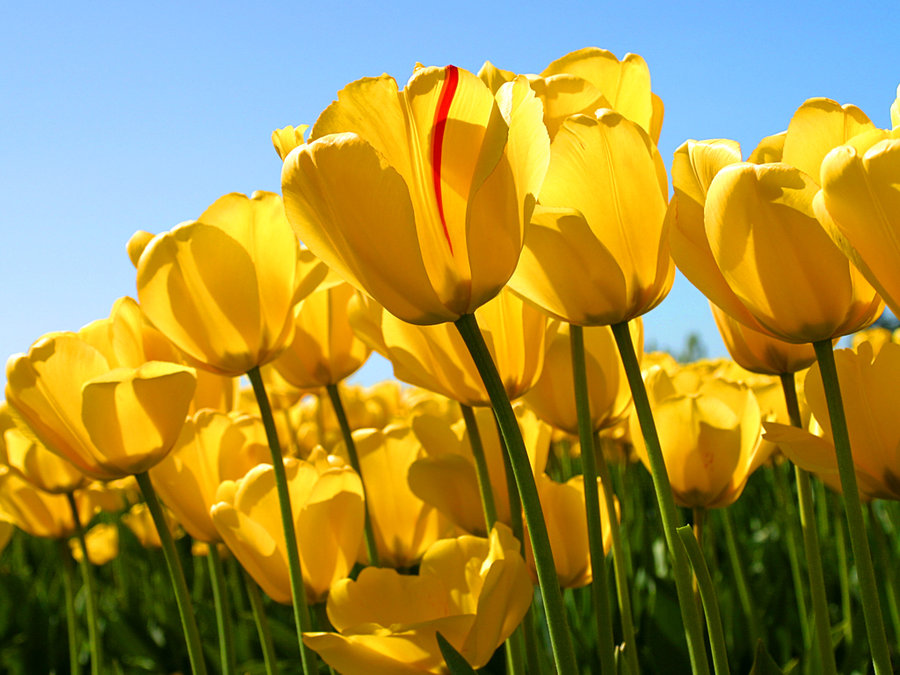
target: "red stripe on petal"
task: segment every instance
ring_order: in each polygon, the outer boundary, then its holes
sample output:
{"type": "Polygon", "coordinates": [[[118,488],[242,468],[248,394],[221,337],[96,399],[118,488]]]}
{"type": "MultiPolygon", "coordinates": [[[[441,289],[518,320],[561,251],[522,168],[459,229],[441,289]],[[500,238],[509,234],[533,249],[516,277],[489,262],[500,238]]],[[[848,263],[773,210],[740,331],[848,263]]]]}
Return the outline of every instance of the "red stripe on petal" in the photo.
{"type": "Polygon", "coordinates": [[[441,167],[444,136],[451,103],[456,91],[459,77],[457,67],[451,65],[446,67],[446,74],[439,97],[438,105],[435,114],[432,153],[432,165],[433,179],[436,201],[445,237],[452,255],[453,249],[445,217],[442,196],[441,167]]]}

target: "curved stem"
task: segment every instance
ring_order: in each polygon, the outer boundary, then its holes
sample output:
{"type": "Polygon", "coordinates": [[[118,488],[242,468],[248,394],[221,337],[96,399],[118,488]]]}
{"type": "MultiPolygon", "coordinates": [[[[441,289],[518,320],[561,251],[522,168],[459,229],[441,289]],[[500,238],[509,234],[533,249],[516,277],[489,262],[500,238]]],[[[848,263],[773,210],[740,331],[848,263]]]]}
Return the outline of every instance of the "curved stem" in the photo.
{"type": "Polygon", "coordinates": [[[191,666],[195,675],[206,675],[206,670],[200,637],[181,563],[154,489],[146,471],[135,475],[137,481],[153,520],[160,539],[170,578],[176,598],[176,602],[185,636],[191,666]]]}
{"type": "Polygon", "coordinates": [[[220,557],[215,542],[210,542],[208,546],[207,560],[208,564],[216,614],[216,620],[220,651],[221,670],[223,675],[232,675],[236,672],[232,621],[229,600],[220,557]]]}
{"type": "Polygon", "coordinates": [[[827,339],[814,343],[826,396],[843,496],[844,505],[853,554],[856,564],[862,608],[874,667],[876,675],[885,675],[892,672],[889,650],[878,595],[875,577],[859,495],[846,420],[844,413],[831,340],[827,339]]]}
{"type": "Polygon", "coordinates": [[[71,675],[78,675],[80,668],[78,656],[77,631],[77,619],[74,604],[74,574],[72,557],[66,541],[61,539],[57,542],[63,570],[63,581],[66,612],[66,621],[69,661],[71,675]]]}
{"type": "Polygon", "coordinates": [[[695,573],[705,614],[710,637],[714,668],[716,675],[728,675],[730,671],[727,659],[727,651],[716,594],[715,587],[706,565],[704,557],[699,544],[689,524],[677,528],[677,533],[684,545],[685,549],[695,573]]]}
{"type": "Polygon", "coordinates": [[[470,444],[474,461],[479,492],[481,498],[487,531],[489,533],[497,519],[497,512],[491,484],[488,466],[484,453],[482,442],[474,412],[470,406],[460,403],[461,410],[470,444]]]}
{"type": "Polygon", "coordinates": [[[325,387],[337,418],[351,466],[360,478],[362,484],[365,509],[364,530],[367,555],[371,565],[378,566],[379,560],[376,541],[373,529],[365,483],[362,472],[356,447],[342,401],[336,384],[330,384],[325,387]]]}
{"type": "Polygon", "coordinates": [[[700,615],[693,598],[693,579],[684,545],[676,531],[679,520],[655,424],[627,322],[611,326],[631,389],[636,413],[645,442],[657,501],[659,507],[666,541],[672,562],[677,593],[692,666],[694,673],[705,675],[709,673],[700,615]]]}
{"type": "MultiPolygon", "coordinates": [[[[615,672],[615,646],[603,541],[602,521],[600,515],[599,494],[594,441],[586,374],[583,327],[570,324],[570,345],[574,387],[574,394],[581,450],[587,529],[592,574],[591,593],[597,627],[601,667],[604,672],[615,672]]],[[[608,519],[615,519],[615,511],[608,511],[608,519]]],[[[612,489],[608,483],[603,486],[604,492],[612,489]]]]}
{"type": "MultiPolygon", "coordinates": [[[[825,675],[836,675],[836,663],[831,641],[831,624],[826,595],[821,550],[816,523],[810,478],[808,473],[799,467],[795,467],[795,472],[800,510],[800,520],[804,546],[807,561],[809,585],[813,609],[813,616],[817,647],[822,670],[825,675]]],[[[780,376],[789,417],[793,426],[803,428],[796,389],[794,374],[785,373],[780,376]]]]}
{"type": "MultiPolygon", "coordinates": [[[[625,656],[628,662],[631,675],[639,675],[640,670],[628,578],[628,570],[627,555],[624,547],[619,520],[615,515],[616,511],[613,491],[611,474],[604,454],[601,450],[599,454],[599,460],[596,464],[601,484],[610,488],[604,488],[602,492],[605,502],[607,513],[612,514],[609,520],[611,533],[613,558],[617,597],[620,613],[620,619],[625,645],[625,656]]],[[[599,439],[595,435],[595,441],[599,439]]]]}
{"type": "Polygon", "coordinates": [[[881,569],[886,571],[886,597],[888,605],[888,613],[891,620],[894,636],[895,649],[900,639],[900,608],[897,601],[897,576],[889,552],[889,547],[882,522],[875,508],[874,503],[870,502],[868,506],[869,520],[872,530],[876,553],[881,569]]]}
{"type": "Polygon", "coordinates": [[[91,675],[99,675],[102,671],[102,647],[99,635],[98,616],[96,601],[96,594],[92,568],[89,558],[84,529],[73,492],[67,492],[66,496],[72,515],[76,530],[76,534],[82,554],[79,565],[85,590],[86,608],[89,638],[91,653],[91,675]]]}
{"type": "Polygon", "coordinates": [[[521,500],[534,554],[536,571],[546,613],[551,644],[557,671],[562,675],[578,672],[572,640],[567,621],[563,601],[550,547],[549,538],[531,466],[516,417],[489,351],[478,327],[474,314],[467,314],[460,317],[455,324],[471,355],[487,390],[501,434],[505,450],[509,457],[519,496],[521,500]]]}
{"type": "Polygon", "coordinates": [[[240,571],[249,600],[261,647],[267,675],[278,675],[277,661],[268,621],[265,612],[262,596],[256,583],[241,566],[240,571]]]}
{"type": "Polygon", "coordinates": [[[272,458],[282,524],[287,550],[293,609],[301,659],[304,675],[313,675],[318,672],[315,654],[305,646],[302,638],[303,632],[310,631],[310,621],[299,555],[299,551],[283,459],[271,408],[262,378],[258,367],[253,367],[247,374],[253,388],[264,426],[272,458]]]}

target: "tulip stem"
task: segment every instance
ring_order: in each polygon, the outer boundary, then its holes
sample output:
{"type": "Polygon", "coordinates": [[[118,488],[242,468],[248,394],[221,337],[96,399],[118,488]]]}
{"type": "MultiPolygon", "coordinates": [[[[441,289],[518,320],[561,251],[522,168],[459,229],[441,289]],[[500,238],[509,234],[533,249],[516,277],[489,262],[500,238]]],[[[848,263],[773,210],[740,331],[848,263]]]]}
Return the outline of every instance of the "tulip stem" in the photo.
{"type": "Polygon", "coordinates": [[[270,629],[259,587],[249,574],[240,566],[240,571],[249,600],[255,624],[257,629],[264,661],[266,675],[279,675],[278,666],[270,629]]]}
{"type": "Polygon", "coordinates": [[[749,634],[750,644],[755,646],[762,636],[751,590],[747,578],[746,570],[742,562],[735,535],[733,522],[730,507],[719,509],[726,540],[726,545],[732,568],[739,599],[746,617],[749,634]]]}
{"type": "Polygon", "coordinates": [[[813,342],[823,382],[831,425],[852,551],[856,564],[860,595],[875,673],[881,675],[892,672],[889,650],[881,611],[873,565],[867,538],[851,449],[848,429],[844,412],[831,339],[813,342]]]}
{"type": "Polygon", "coordinates": [[[370,565],[378,567],[379,559],[371,516],[369,511],[370,507],[358,454],[343,404],[336,384],[327,384],[326,390],[337,418],[351,466],[359,476],[362,486],[365,507],[364,520],[365,546],[370,565]]]}
{"type": "MultiPolygon", "coordinates": [[[[631,675],[640,675],[640,670],[629,587],[627,557],[621,534],[619,519],[616,515],[612,477],[604,454],[601,450],[599,460],[596,464],[601,483],[604,487],[603,494],[609,519],[611,534],[614,569],[617,595],[620,613],[620,619],[625,645],[625,656],[628,661],[631,675]]],[[[600,439],[595,435],[595,441],[600,439]]],[[[602,448],[602,444],[597,446],[602,448]]]]}
{"type": "Polygon", "coordinates": [[[497,519],[497,512],[493,493],[491,485],[489,471],[484,452],[481,438],[474,413],[470,406],[460,403],[462,414],[465,424],[475,465],[477,481],[486,524],[488,535],[497,519]]]}
{"type": "Polygon", "coordinates": [[[99,635],[95,585],[85,537],[84,527],[81,521],[76,502],[73,492],[67,492],[66,497],[71,511],[77,537],[82,554],[79,566],[81,572],[83,585],[85,589],[85,601],[91,656],[91,675],[99,675],[102,671],[102,647],[99,635]]]}
{"type": "Polygon", "coordinates": [[[215,542],[211,542],[208,546],[207,558],[216,614],[216,621],[220,652],[221,670],[223,675],[232,675],[236,672],[235,667],[235,659],[231,610],[220,557],[215,542]]]}
{"type": "Polygon", "coordinates": [[[161,507],[147,472],[135,474],[135,476],[158,533],[173,589],[186,641],[190,663],[195,675],[205,675],[207,671],[205,665],[200,637],[181,563],[161,507]]]}
{"type": "Polygon", "coordinates": [[[694,601],[693,578],[684,545],[676,531],[679,520],[651,408],[627,322],[621,322],[611,326],[631,390],[636,413],[645,442],[657,501],[660,511],[664,533],[672,562],[677,593],[693,671],[696,675],[705,675],[709,673],[700,614],[694,601]]]}
{"type": "Polygon", "coordinates": [[[318,671],[315,654],[304,645],[303,633],[310,630],[310,619],[302,573],[298,545],[283,458],[271,408],[259,368],[255,365],[247,374],[252,386],[260,412],[272,458],[281,517],[287,551],[293,610],[301,660],[304,675],[315,675],[318,671]]]}
{"type": "Polygon", "coordinates": [[[518,423],[501,379],[473,314],[464,314],[454,323],[470,353],[482,379],[490,399],[512,470],[522,504],[534,555],[536,571],[546,613],[551,645],[557,670],[560,675],[567,675],[578,672],[573,643],[567,622],[562,596],[550,546],[549,538],[531,466],[518,423]]]}
{"type": "MultiPolygon", "coordinates": [[[[615,673],[615,645],[605,557],[603,543],[603,529],[600,511],[596,458],[586,373],[583,326],[570,324],[570,346],[574,388],[574,395],[581,452],[588,541],[592,573],[591,594],[597,626],[601,668],[603,672],[615,673]]],[[[607,512],[608,520],[615,518],[615,509],[607,512]]],[[[611,485],[607,482],[603,486],[604,493],[611,490],[611,485]]]]}
{"type": "Polygon", "coordinates": [[[870,502],[867,506],[871,528],[880,566],[886,572],[886,589],[885,593],[888,606],[888,612],[892,625],[895,649],[900,639],[900,613],[897,602],[897,576],[889,554],[887,541],[882,522],[875,508],[875,504],[870,502]]]}
{"type": "MultiPolygon", "coordinates": [[[[826,675],[836,675],[836,664],[831,641],[831,625],[824,579],[821,551],[817,527],[809,473],[795,465],[795,472],[800,510],[800,520],[808,571],[809,584],[812,603],[815,635],[822,671],[826,675]]],[[[780,377],[791,424],[798,428],[803,428],[796,388],[794,373],[782,373],[780,377]]],[[[823,503],[819,508],[826,508],[823,503]]]]}
{"type": "Polygon", "coordinates": [[[689,525],[685,525],[677,528],[677,533],[684,545],[688,557],[694,570],[705,615],[710,638],[714,669],[716,675],[728,675],[730,671],[727,658],[727,652],[715,588],[699,543],[689,525]]]}
{"type": "Polygon", "coordinates": [[[78,656],[77,631],[77,620],[74,603],[74,573],[71,554],[66,541],[60,538],[57,543],[62,564],[64,593],[66,611],[68,650],[71,675],[78,675],[80,668],[78,656]]]}

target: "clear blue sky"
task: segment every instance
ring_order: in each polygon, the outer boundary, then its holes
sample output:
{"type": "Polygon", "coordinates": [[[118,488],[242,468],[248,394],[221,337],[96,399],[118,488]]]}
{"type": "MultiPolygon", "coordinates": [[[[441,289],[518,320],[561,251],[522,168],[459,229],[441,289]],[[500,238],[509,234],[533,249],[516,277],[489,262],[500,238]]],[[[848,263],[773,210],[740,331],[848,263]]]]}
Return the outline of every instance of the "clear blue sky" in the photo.
{"type": "MultiPolygon", "coordinates": [[[[194,218],[222,193],[279,189],[280,163],[268,139],[273,128],[312,122],[343,85],[359,77],[389,72],[403,86],[416,62],[478,69],[485,60],[517,72],[540,72],[551,60],[585,45],[641,54],[650,65],[653,87],[667,107],[659,148],[668,166],[674,149],[687,138],[729,137],[740,141],[746,156],[762,136],[784,130],[794,110],[808,97],[823,96],[857,104],[880,126],[889,126],[889,111],[900,77],[896,2],[841,3],[768,1],[723,3],[688,2],[494,3],[484,1],[435,4],[403,2],[376,8],[374,3],[90,2],[6,3],[0,15],[0,357],[23,351],[44,332],[73,329],[107,314],[116,297],[134,294],[134,273],[124,248],[134,230],[160,231],[194,218]]],[[[679,350],[687,333],[697,330],[711,355],[725,354],[704,299],[681,277],[670,296],[645,319],[648,341],[679,350]]],[[[390,376],[388,367],[369,368],[365,381],[390,376]]]]}

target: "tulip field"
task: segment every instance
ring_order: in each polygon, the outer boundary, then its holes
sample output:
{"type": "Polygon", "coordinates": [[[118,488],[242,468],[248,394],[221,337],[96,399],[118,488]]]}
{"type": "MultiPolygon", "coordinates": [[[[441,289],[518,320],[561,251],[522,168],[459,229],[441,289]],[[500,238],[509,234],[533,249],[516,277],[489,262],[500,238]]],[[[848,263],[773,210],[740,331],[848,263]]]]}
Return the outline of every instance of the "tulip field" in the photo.
{"type": "Polygon", "coordinates": [[[538,75],[515,74],[486,62],[477,74],[456,66],[417,66],[403,88],[388,74],[347,84],[312,125],[286,126],[271,133],[282,192],[226,193],[166,232],[135,232],[122,252],[135,267],[136,293],[76,332],[49,332],[8,358],[0,422],[0,671],[9,673],[442,674],[889,674],[900,661],[900,493],[900,333],[891,331],[900,308],[900,96],[890,106],[892,129],[879,129],[858,106],[811,98],[749,153],[729,139],[684,140],[669,164],[657,148],[665,110],[643,58],[589,47],[560,57],[538,75]],[[706,296],[730,359],[703,359],[645,348],[642,317],[666,300],[677,268],[706,296]],[[347,383],[375,352],[392,364],[394,378],[368,387],[347,383]]]}

